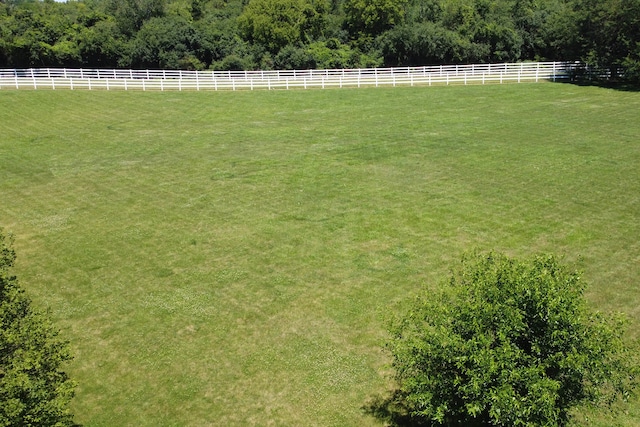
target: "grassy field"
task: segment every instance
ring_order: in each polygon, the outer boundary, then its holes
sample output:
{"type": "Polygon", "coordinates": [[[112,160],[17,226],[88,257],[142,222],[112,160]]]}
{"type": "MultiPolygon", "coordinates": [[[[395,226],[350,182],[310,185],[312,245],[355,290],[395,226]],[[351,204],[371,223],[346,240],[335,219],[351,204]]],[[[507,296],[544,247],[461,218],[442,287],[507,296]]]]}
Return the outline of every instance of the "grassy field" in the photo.
{"type": "MultiPolygon", "coordinates": [[[[502,250],[514,256],[553,251],[584,272],[590,301],[601,310],[621,310],[630,316],[632,339],[640,336],[640,93],[548,83],[494,86],[219,93],[177,93],[42,91],[0,91],[0,227],[15,234],[18,257],[16,273],[38,306],[48,308],[76,355],[69,371],[79,384],[73,406],[77,422],[87,426],[252,426],[363,426],[380,424],[360,409],[369,397],[387,388],[388,358],[382,348],[387,320],[419,292],[437,286],[452,261],[471,248],[502,250]]],[[[637,425],[640,421],[640,404],[635,400],[627,414],[600,425],[637,425]]]]}

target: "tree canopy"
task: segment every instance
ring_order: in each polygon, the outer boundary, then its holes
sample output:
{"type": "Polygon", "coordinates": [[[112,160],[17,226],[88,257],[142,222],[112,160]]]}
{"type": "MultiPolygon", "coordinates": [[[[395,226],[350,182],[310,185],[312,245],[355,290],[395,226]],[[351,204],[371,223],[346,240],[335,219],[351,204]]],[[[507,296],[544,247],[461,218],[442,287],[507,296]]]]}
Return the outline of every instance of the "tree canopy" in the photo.
{"type": "Polygon", "coordinates": [[[0,326],[0,405],[0,426],[74,426],[68,406],[74,392],[75,385],[62,369],[64,363],[71,359],[67,342],[60,338],[57,331],[45,314],[36,311],[32,306],[31,302],[10,271],[15,259],[15,253],[8,238],[0,228],[0,326]]]}
{"type": "Polygon", "coordinates": [[[606,403],[633,390],[636,371],[622,337],[624,329],[620,319],[591,311],[583,298],[584,284],[579,274],[569,271],[552,256],[537,256],[523,260],[512,259],[500,253],[466,255],[438,294],[431,292],[418,300],[408,313],[393,326],[389,346],[399,387],[394,397],[395,411],[390,411],[392,418],[403,415],[426,425],[443,426],[456,425],[477,426],[565,426],[573,409],[583,403],[606,403]]]}
{"type": "Polygon", "coordinates": [[[637,81],[640,73],[640,0],[268,0],[81,0],[58,3],[48,0],[7,0],[0,3],[0,67],[126,67],[204,69],[236,68],[245,69],[265,69],[295,66],[312,68],[331,63],[359,66],[407,66],[458,63],[539,60],[579,60],[608,69],[615,75],[637,81]]]}

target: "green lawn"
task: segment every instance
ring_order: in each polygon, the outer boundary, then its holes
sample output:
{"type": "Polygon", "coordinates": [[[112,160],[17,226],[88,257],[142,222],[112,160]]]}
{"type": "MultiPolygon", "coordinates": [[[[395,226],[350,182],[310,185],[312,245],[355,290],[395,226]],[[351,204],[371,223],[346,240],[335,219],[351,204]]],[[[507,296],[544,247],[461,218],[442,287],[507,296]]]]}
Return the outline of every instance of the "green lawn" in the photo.
{"type": "MultiPolygon", "coordinates": [[[[386,322],[420,291],[438,285],[453,260],[472,248],[501,250],[513,255],[553,251],[584,272],[590,301],[601,310],[621,310],[631,317],[631,336],[640,339],[640,93],[542,82],[522,85],[342,90],[231,92],[162,92],[0,91],[0,226],[16,235],[17,275],[38,306],[48,308],[76,355],[68,371],[79,384],[73,406],[77,422],[87,426],[251,426],[363,426],[380,424],[360,410],[369,397],[387,388],[388,358],[383,350],[386,322]]],[[[640,422],[640,403],[634,401],[627,415],[601,423],[633,426],[640,422]]]]}

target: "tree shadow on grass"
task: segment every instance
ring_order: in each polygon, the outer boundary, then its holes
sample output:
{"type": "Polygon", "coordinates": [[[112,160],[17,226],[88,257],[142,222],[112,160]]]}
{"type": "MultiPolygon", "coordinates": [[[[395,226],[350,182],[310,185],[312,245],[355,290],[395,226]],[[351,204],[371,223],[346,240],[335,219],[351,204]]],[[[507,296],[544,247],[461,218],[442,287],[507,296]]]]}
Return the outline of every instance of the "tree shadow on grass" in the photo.
{"type": "Polygon", "coordinates": [[[377,395],[372,397],[362,408],[365,413],[383,422],[387,425],[394,427],[414,427],[431,426],[430,422],[425,424],[425,420],[411,415],[409,410],[402,404],[402,395],[399,390],[383,395],[377,395]]]}
{"type": "Polygon", "coordinates": [[[385,423],[386,426],[395,427],[452,427],[456,426],[465,427],[487,427],[486,423],[480,420],[476,421],[470,420],[449,420],[444,423],[439,423],[428,420],[423,417],[414,416],[404,402],[406,397],[400,390],[395,390],[385,395],[374,395],[362,408],[365,413],[385,423]]]}
{"type": "Polygon", "coordinates": [[[626,92],[640,92],[640,83],[633,83],[618,81],[602,80],[573,79],[569,80],[558,80],[554,83],[567,84],[583,87],[596,87],[626,92]]]}

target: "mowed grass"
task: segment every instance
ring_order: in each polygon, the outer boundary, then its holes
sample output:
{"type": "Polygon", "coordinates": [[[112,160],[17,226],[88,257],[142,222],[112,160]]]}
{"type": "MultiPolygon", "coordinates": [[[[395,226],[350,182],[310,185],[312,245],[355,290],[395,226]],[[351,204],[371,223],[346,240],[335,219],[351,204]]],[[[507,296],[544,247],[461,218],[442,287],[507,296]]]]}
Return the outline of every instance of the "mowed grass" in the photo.
{"type": "MultiPolygon", "coordinates": [[[[386,322],[419,292],[435,288],[461,253],[475,248],[500,250],[518,256],[551,251],[584,272],[590,304],[601,310],[625,311],[631,319],[631,339],[639,339],[640,310],[640,93],[548,83],[495,86],[217,93],[174,93],[47,91],[0,91],[0,226],[16,235],[17,275],[38,306],[48,308],[76,355],[68,370],[79,385],[73,405],[76,421],[86,426],[232,426],[355,426],[380,425],[360,409],[370,396],[388,389],[389,357],[383,350],[386,322]]],[[[601,424],[638,425],[640,413],[636,399],[626,414],[601,424]]]]}

